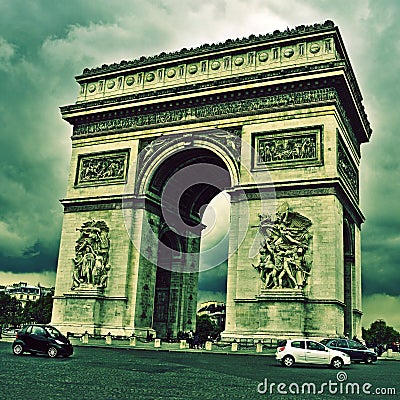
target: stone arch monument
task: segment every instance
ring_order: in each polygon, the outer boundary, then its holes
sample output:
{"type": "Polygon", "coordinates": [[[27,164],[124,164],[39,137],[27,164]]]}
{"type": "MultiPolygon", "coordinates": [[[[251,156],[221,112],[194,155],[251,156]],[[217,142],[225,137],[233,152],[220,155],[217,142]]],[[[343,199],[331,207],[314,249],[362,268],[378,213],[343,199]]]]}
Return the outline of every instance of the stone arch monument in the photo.
{"type": "Polygon", "coordinates": [[[361,335],[361,282],[360,229],[364,218],[359,207],[359,185],[360,145],[370,139],[371,131],[357,83],[338,28],[330,20],[324,23],[214,44],[85,70],[76,79],[80,87],[76,104],[61,107],[62,117],[73,126],[71,165],[66,197],[63,201],[64,215],[58,265],[52,323],[65,331],[96,334],[177,336],[178,332],[195,329],[200,243],[204,208],[219,192],[226,190],[230,195],[230,217],[225,338],[361,335]]]}

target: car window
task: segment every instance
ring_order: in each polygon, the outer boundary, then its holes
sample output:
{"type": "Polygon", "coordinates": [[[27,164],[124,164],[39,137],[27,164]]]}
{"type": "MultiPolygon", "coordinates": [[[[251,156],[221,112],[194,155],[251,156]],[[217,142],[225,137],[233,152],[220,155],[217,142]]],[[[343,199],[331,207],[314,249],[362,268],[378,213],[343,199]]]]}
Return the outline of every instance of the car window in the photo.
{"type": "Polygon", "coordinates": [[[32,326],[32,331],[31,333],[35,335],[44,336],[46,336],[46,331],[41,327],[36,326],[32,326]]]}
{"type": "Polygon", "coordinates": [[[296,348],[306,349],[305,348],[305,342],[303,341],[294,341],[291,343],[291,347],[296,348]]]}
{"type": "MultiPolygon", "coordinates": [[[[338,347],[338,341],[334,340],[330,342],[329,345],[333,347],[338,347]]],[[[327,343],[322,343],[325,344],[327,343]]]]}
{"type": "Polygon", "coordinates": [[[25,327],[25,329],[26,333],[30,334],[32,331],[32,326],[27,326],[29,327],[25,327]]]}
{"type": "Polygon", "coordinates": [[[55,338],[62,336],[60,332],[55,328],[51,326],[46,326],[45,328],[46,330],[50,335],[51,336],[55,338]]]}
{"type": "Polygon", "coordinates": [[[365,347],[361,344],[357,342],[353,341],[349,341],[349,347],[352,349],[365,349],[365,347]]]}
{"type": "Polygon", "coordinates": [[[346,340],[342,339],[343,340],[338,340],[337,347],[344,348],[348,348],[348,345],[346,340]]]}
{"type": "Polygon", "coordinates": [[[325,347],[321,344],[316,342],[310,341],[308,342],[307,343],[307,347],[309,350],[324,351],[325,349],[325,347]]]}

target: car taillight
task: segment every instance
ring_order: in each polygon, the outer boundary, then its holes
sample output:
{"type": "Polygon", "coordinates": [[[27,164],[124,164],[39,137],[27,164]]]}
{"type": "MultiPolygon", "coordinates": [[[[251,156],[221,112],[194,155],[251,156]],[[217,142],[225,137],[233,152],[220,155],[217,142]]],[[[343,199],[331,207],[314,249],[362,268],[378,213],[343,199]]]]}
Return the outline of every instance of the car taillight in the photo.
{"type": "Polygon", "coordinates": [[[285,349],[284,345],[283,347],[279,347],[278,350],[280,352],[285,350],[285,349]]]}
{"type": "Polygon", "coordinates": [[[16,339],[20,338],[19,337],[18,332],[16,335],[16,339]]]}

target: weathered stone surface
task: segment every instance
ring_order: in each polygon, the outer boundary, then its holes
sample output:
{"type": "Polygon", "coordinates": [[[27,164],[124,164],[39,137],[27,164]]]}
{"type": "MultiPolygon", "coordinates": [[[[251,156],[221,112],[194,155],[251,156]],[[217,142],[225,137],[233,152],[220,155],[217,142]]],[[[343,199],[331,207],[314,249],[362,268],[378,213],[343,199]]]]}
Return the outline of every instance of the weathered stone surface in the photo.
{"type": "MultiPolygon", "coordinates": [[[[350,333],[360,336],[361,302],[361,284],[360,227],[364,219],[358,204],[360,145],[370,139],[371,131],[361,100],[361,95],[337,28],[331,22],[279,34],[267,35],[150,58],[87,70],[77,78],[80,90],[76,104],[61,108],[63,118],[73,125],[71,165],[66,197],[62,202],[65,212],[60,248],[52,323],[67,331],[106,334],[176,336],[178,332],[195,328],[200,232],[200,209],[225,188],[231,196],[231,215],[227,285],[227,309],[225,337],[254,337],[323,336],[350,333]],[[304,268],[304,278],[280,285],[266,285],[254,267],[260,263],[260,214],[273,214],[286,204],[289,215],[300,215],[307,222],[308,240],[303,242],[297,223],[291,226],[292,234],[286,235],[283,228],[275,231],[284,238],[273,245],[297,248],[296,252],[281,259],[288,269],[304,268]],[[108,262],[111,267],[106,285],[99,287],[90,282],[82,282],[71,290],[78,229],[91,220],[104,222],[109,230],[108,262]],[[204,164],[212,166],[212,179],[222,171],[219,182],[208,180],[181,192],[179,185],[165,197],[166,186],[173,174],[204,164]]],[[[196,184],[197,173],[190,178],[196,184]]]]}

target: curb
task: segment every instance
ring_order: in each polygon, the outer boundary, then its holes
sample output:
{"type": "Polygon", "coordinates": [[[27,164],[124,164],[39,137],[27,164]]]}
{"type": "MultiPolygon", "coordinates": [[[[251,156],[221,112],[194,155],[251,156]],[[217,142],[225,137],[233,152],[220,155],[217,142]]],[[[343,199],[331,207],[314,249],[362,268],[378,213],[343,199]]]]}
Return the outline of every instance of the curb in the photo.
{"type": "Polygon", "coordinates": [[[99,344],[86,344],[78,343],[72,345],[75,347],[86,347],[101,348],[116,349],[137,350],[150,351],[169,352],[174,353],[197,354],[213,354],[222,355],[245,356],[266,356],[271,357],[275,355],[275,353],[251,353],[239,352],[241,351],[236,352],[205,350],[176,349],[157,348],[151,347],[143,347],[124,345],[117,346],[113,345],[99,344]]]}
{"type": "Polygon", "coordinates": [[[378,361],[400,361],[400,358],[399,358],[391,357],[393,358],[385,357],[378,357],[378,361]]]}
{"type": "MultiPolygon", "coordinates": [[[[176,353],[197,354],[215,354],[222,355],[245,356],[264,356],[271,357],[275,356],[275,352],[273,353],[246,353],[238,351],[238,352],[217,351],[209,350],[193,350],[156,348],[152,347],[150,348],[133,346],[125,345],[127,346],[121,345],[119,346],[95,344],[83,344],[80,343],[72,345],[75,347],[89,347],[100,348],[117,349],[138,350],[149,351],[172,352],[176,353]]],[[[400,361],[400,358],[396,358],[378,357],[377,361],[400,361]]]]}
{"type": "MultiPolygon", "coordinates": [[[[95,344],[88,344],[76,343],[73,347],[83,347],[106,348],[118,348],[132,350],[154,351],[169,352],[192,354],[219,354],[224,355],[247,356],[266,356],[271,357],[275,356],[275,352],[271,353],[263,352],[264,353],[248,352],[241,352],[240,350],[236,352],[228,351],[224,351],[206,350],[174,349],[170,349],[162,348],[133,346],[126,345],[122,345],[116,346],[117,345],[95,344]]],[[[400,361],[400,358],[396,358],[378,357],[377,361],[400,361]]]]}

